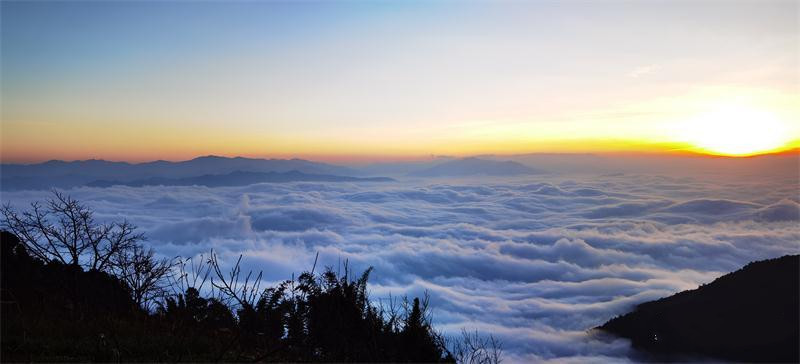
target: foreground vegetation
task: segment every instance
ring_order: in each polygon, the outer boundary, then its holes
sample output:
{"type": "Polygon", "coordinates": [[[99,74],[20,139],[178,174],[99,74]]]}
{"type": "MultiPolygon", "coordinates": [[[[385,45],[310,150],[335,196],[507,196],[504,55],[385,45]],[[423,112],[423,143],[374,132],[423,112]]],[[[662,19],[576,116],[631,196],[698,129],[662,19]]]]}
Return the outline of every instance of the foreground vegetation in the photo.
{"type": "Polygon", "coordinates": [[[230,270],[224,270],[213,252],[208,256],[192,259],[159,259],[141,244],[144,237],[126,222],[99,224],[94,221],[91,210],[67,196],[56,193],[44,204],[33,204],[29,211],[19,212],[7,205],[2,208],[4,230],[0,236],[1,325],[0,348],[3,361],[297,361],[446,362],[494,363],[501,360],[501,348],[496,340],[465,332],[456,340],[447,338],[433,330],[427,297],[391,300],[377,305],[368,297],[367,284],[371,268],[355,276],[346,265],[339,273],[328,267],[317,274],[316,267],[276,286],[261,289],[261,274],[241,273],[239,261],[230,270]]]}

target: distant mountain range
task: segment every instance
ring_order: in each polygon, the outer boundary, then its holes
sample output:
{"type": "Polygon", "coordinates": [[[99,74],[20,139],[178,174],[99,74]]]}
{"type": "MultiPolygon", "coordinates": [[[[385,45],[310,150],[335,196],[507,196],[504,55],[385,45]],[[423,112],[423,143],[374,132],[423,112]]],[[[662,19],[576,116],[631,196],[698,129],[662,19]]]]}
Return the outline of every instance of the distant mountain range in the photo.
{"type": "Polygon", "coordinates": [[[88,183],[88,187],[108,187],[119,185],[136,187],[149,186],[190,186],[194,185],[212,187],[235,186],[242,186],[260,183],[303,182],[390,182],[394,179],[382,177],[361,178],[357,177],[302,173],[298,171],[280,172],[249,172],[238,171],[226,174],[211,174],[194,177],[178,178],[162,178],[156,177],[126,182],[122,181],[112,181],[100,180],[88,183]]]}
{"type": "Polygon", "coordinates": [[[56,160],[35,164],[0,164],[0,189],[5,190],[30,190],[56,188],[69,188],[81,186],[104,187],[114,185],[141,186],[148,185],[179,185],[234,186],[263,182],[320,181],[387,181],[392,179],[374,176],[386,175],[424,177],[509,176],[516,176],[538,173],[538,171],[517,162],[469,158],[458,159],[448,158],[438,158],[431,161],[376,164],[359,168],[351,168],[299,159],[258,159],[238,157],[233,158],[214,156],[207,156],[179,162],[159,161],[141,163],[113,162],[101,160],[90,160],[69,162],[56,160]]]}
{"type": "Polygon", "coordinates": [[[452,157],[439,156],[431,159],[411,161],[391,162],[386,162],[374,163],[358,167],[358,171],[365,175],[399,176],[407,176],[415,172],[430,168],[437,165],[457,159],[452,157]]]}
{"type": "Polygon", "coordinates": [[[471,157],[469,158],[457,159],[448,161],[420,170],[409,173],[410,176],[425,177],[453,177],[476,176],[514,176],[536,174],[541,172],[517,162],[509,161],[496,161],[471,157]]]}
{"type": "Polygon", "coordinates": [[[178,178],[210,174],[223,174],[239,171],[262,172],[286,172],[294,170],[298,172],[340,175],[352,175],[356,173],[353,169],[345,167],[299,159],[259,159],[239,157],[232,158],[215,156],[204,156],[185,161],[174,162],[164,161],[157,161],[141,163],[114,162],[102,160],[91,160],[67,162],[55,160],[37,164],[24,165],[20,164],[3,164],[2,169],[4,176],[44,177],[68,175],[83,175],[96,177],[120,179],[135,179],[151,177],[178,178]]]}
{"type": "MultiPolygon", "coordinates": [[[[741,176],[759,177],[765,175],[795,178],[800,171],[798,161],[798,150],[789,152],[745,158],[716,157],[689,155],[628,154],[622,155],[562,154],[530,154],[499,156],[489,155],[465,158],[441,156],[418,161],[376,163],[368,165],[348,167],[299,159],[261,159],[238,157],[207,156],[179,162],[159,161],[140,163],[114,162],[99,160],[74,161],[70,162],[56,160],[35,164],[0,164],[0,190],[12,190],[66,188],[107,183],[120,183],[131,184],[153,179],[161,183],[180,183],[173,180],[213,175],[224,175],[236,172],[285,173],[292,171],[315,175],[361,177],[391,176],[400,179],[405,177],[424,178],[460,178],[488,176],[493,177],[536,175],[540,173],[557,174],[573,174],[656,173],[677,176],[698,175],[721,176],[734,172],[741,176]]],[[[268,176],[264,179],[281,179],[274,176],[268,176]]]]}
{"type": "Polygon", "coordinates": [[[748,175],[755,177],[766,175],[774,176],[778,175],[795,178],[800,172],[800,149],[795,149],[785,152],[747,157],[729,157],[687,153],[618,153],[614,154],[544,153],[519,154],[515,155],[482,155],[477,157],[485,160],[504,161],[513,161],[552,173],[579,174],[590,174],[594,175],[615,173],[660,174],[675,176],[694,176],[703,175],[714,176],[735,174],[739,176],[748,175]]]}
{"type": "Polygon", "coordinates": [[[232,158],[213,156],[205,156],[186,161],[175,162],[159,161],[140,163],[114,162],[99,160],[92,160],[68,162],[55,160],[37,164],[4,164],[0,166],[2,177],[0,184],[3,190],[66,188],[81,186],[98,181],[111,181],[119,183],[128,183],[150,179],[177,179],[213,175],[224,175],[239,171],[264,173],[268,172],[283,173],[294,171],[307,174],[338,176],[352,176],[358,174],[355,170],[345,167],[299,159],[258,159],[238,157],[232,158]]]}
{"type": "Polygon", "coordinates": [[[634,311],[615,318],[602,325],[599,329],[630,339],[633,346],[653,355],[652,361],[697,361],[716,358],[744,362],[798,362],[800,353],[800,254],[751,263],[737,271],[723,276],[706,285],[668,297],[638,305],[634,311]]]}

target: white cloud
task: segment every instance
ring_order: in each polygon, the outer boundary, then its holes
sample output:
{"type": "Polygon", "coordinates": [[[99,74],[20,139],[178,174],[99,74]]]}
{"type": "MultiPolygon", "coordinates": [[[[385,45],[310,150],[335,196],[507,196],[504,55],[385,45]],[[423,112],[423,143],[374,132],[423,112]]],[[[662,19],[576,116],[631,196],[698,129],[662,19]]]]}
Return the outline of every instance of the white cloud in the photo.
{"type": "Polygon", "coordinates": [[[661,67],[655,64],[651,64],[649,65],[645,65],[637,67],[630,71],[627,75],[628,77],[637,78],[647,75],[659,70],[661,67]]]}
{"type": "MultiPolygon", "coordinates": [[[[794,187],[785,180],[751,182],[734,180],[725,182],[643,175],[620,175],[576,178],[532,177],[527,179],[373,184],[335,183],[262,184],[232,188],[180,187],[146,187],[78,188],[68,193],[94,207],[101,219],[127,218],[139,225],[157,251],[165,255],[194,255],[214,248],[225,261],[244,253],[246,269],[262,269],[267,280],[280,280],[310,267],[318,251],[321,265],[337,266],[345,258],[357,269],[375,266],[371,288],[374,299],[430,291],[438,327],[453,334],[463,327],[491,332],[502,339],[511,361],[548,360],[567,362],[626,360],[632,353],[625,342],[586,331],[637,304],[697,286],[752,261],[800,251],[800,208],[794,187]]],[[[47,196],[45,191],[4,192],[2,200],[18,205],[47,196]]]]}

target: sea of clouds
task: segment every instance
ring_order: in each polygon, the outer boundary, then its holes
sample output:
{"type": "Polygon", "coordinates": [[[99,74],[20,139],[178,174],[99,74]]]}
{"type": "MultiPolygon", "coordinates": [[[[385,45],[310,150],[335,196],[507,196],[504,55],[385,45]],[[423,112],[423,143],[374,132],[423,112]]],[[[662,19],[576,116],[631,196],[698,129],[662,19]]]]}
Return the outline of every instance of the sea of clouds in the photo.
{"type": "MultiPolygon", "coordinates": [[[[627,360],[635,355],[624,340],[610,338],[589,330],[642,302],[662,297],[709,282],[752,261],[800,252],[800,204],[796,177],[723,179],[621,174],[592,176],[533,176],[512,179],[432,180],[404,180],[388,183],[311,183],[259,184],[243,187],[147,187],[77,188],[66,192],[94,208],[99,219],[128,219],[140,227],[160,255],[189,257],[214,249],[226,263],[243,254],[245,269],[263,270],[268,281],[279,281],[312,267],[317,252],[321,265],[338,268],[345,259],[356,271],[375,266],[370,286],[373,299],[430,293],[436,327],[448,334],[456,334],[462,328],[493,334],[502,340],[508,361],[557,360],[627,360]]],[[[19,207],[48,196],[46,191],[5,192],[1,199],[19,207]]]]}

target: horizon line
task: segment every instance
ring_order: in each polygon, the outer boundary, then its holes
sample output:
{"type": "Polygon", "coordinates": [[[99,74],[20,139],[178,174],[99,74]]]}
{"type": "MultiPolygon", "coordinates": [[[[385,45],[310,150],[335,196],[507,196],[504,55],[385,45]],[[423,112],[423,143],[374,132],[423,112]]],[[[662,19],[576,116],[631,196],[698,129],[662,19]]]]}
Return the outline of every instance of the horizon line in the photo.
{"type": "Polygon", "coordinates": [[[559,152],[496,153],[485,153],[454,155],[442,154],[366,156],[362,155],[313,155],[303,154],[285,155],[277,154],[260,156],[256,155],[216,153],[198,155],[194,157],[185,158],[133,159],[120,159],[97,157],[70,159],[51,158],[5,161],[0,155],[0,165],[34,165],[55,162],[68,163],[98,161],[113,163],[142,164],[159,162],[178,163],[204,158],[267,160],[301,160],[313,162],[328,163],[361,164],[365,165],[383,163],[417,162],[441,159],[457,159],[491,157],[504,157],[511,158],[523,156],[590,156],[595,155],[625,157],[641,157],[645,156],[656,157],[676,157],[699,158],[728,159],[748,159],[760,157],[788,155],[800,155],[800,147],[791,147],[781,150],[745,155],[730,155],[690,150],[646,151],[629,151],[559,152]]]}

